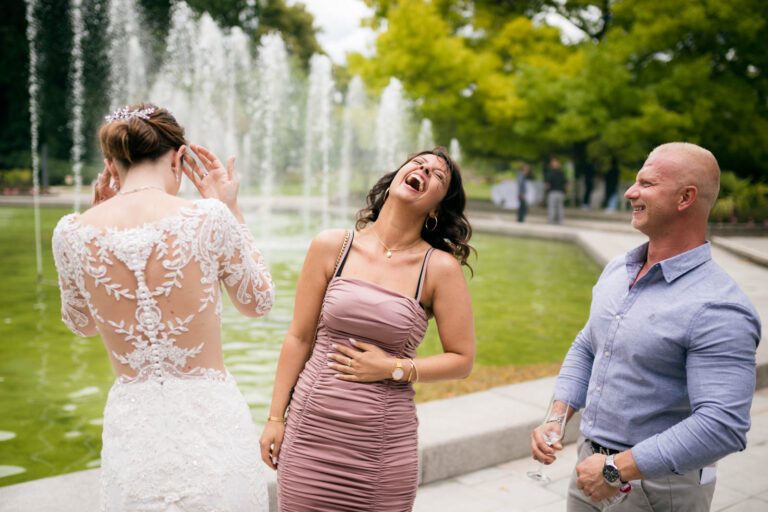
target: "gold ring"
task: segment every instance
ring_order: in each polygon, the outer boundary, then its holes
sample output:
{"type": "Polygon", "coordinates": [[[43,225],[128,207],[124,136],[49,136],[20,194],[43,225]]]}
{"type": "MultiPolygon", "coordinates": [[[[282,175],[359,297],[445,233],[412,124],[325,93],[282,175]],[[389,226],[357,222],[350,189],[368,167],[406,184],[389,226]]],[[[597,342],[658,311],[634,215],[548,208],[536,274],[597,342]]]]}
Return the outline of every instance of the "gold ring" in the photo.
{"type": "Polygon", "coordinates": [[[351,367],[352,363],[352,358],[348,358],[347,366],[350,367],[351,367]]]}

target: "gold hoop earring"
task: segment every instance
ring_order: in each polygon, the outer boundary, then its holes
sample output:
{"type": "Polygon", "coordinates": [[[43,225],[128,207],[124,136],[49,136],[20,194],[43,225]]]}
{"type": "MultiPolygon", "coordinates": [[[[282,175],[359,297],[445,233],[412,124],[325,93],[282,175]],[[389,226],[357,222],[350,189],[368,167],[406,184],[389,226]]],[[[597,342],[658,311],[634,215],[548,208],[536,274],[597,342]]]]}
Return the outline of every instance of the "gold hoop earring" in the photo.
{"type": "Polygon", "coordinates": [[[428,216],[425,222],[424,226],[428,231],[433,232],[435,231],[438,225],[438,218],[436,217],[428,216]],[[428,223],[430,219],[434,220],[434,224],[431,229],[428,224],[428,223]]]}
{"type": "Polygon", "coordinates": [[[385,202],[387,200],[389,193],[389,189],[388,187],[385,191],[383,198],[383,202],[385,202]]]}

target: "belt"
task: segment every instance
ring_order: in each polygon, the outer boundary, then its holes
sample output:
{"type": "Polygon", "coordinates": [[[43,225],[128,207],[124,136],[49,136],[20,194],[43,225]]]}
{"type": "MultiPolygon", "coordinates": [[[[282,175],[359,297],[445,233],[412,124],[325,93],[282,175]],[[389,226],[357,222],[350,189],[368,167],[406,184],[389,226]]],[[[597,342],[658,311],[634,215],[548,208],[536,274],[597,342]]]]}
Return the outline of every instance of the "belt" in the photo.
{"type": "Polygon", "coordinates": [[[592,448],[594,453],[597,453],[605,455],[614,455],[619,453],[623,450],[619,450],[606,447],[592,440],[587,440],[590,444],[592,448]]]}

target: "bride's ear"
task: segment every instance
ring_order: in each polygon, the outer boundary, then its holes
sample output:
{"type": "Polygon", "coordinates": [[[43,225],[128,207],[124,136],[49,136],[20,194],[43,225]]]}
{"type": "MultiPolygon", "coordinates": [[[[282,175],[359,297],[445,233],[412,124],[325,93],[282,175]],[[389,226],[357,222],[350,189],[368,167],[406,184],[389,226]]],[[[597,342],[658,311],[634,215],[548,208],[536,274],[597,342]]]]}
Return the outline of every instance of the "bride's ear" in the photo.
{"type": "Polygon", "coordinates": [[[172,159],[172,166],[174,173],[178,173],[180,175],[183,171],[182,164],[183,166],[183,159],[186,151],[187,145],[181,145],[174,153],[172,159]]]}

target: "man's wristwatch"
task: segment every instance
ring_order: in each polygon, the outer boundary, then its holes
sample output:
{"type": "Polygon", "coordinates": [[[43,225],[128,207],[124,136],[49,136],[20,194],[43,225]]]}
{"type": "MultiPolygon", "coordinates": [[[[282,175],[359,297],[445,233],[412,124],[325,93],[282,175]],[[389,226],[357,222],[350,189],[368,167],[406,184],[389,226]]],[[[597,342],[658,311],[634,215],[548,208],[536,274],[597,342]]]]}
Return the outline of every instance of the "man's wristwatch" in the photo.
{"type": "Polygon", "coordinates": [[[618,488],[622,486],[624,482],[623,483],[621,479],[619,470],[614,461],[614,455],[608,455],[605,460],[605,463],[602,471],[603,477],[606,482],[613,487],[618,488]]]}
{"type": "Polygon", "coordinates": [[[402,380],[405,375],[405,372],[402,364],[402,360],[398,358],[396,362],[395,368],[393,370],[391,375],[393,380],[398,381],[402,380]]]}

